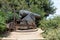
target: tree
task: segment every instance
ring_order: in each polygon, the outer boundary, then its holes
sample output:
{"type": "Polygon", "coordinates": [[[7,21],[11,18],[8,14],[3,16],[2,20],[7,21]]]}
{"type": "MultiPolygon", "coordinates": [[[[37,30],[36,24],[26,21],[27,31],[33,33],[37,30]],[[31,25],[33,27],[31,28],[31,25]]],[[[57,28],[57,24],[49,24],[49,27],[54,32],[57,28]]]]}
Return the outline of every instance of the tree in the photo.
{"type": "Polygon", "coordinates": [[[50,14],[54,14],[54,13],[56,9],[53,5],[53,2],[50,0],[0,0],[0,9],[4,10],[5,11],[12,11],[13,13],[13,5],[16,12],[17,12],[22,9],[28,10],[34,12],[38,13],[39,14],[43,17],[45,17],[49,15],[50,14]]]}

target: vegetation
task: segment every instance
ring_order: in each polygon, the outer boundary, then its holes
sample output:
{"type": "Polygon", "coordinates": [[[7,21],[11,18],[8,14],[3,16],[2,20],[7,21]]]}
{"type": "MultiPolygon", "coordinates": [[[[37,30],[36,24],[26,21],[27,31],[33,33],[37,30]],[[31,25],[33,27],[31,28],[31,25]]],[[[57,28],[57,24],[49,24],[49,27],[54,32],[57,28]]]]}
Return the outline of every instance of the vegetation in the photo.
{"type": "Polygon", "coordinates": [[[0,0],[0,9],[5,12],[8,12],[9,11],[18,13],[19,11],[20,10],[25,9],[23,10],[27,10],[40,14],[42,16],[40,17],[45,17],[49,15],[50,14],[54,14],[56,8],[53,6],[53,2],[50,0],[43,0],[45,1],[41,0],[0,0]]]}
{"type": "MultiPolygon", "coordinates": [[[[6,29],[6,25],[7,27],[6,23],[8,23],[12,21],[13,21],[14,17],[14,13],[10,12],[8,12],[6,13],[0,10],[0,33],[4,32],[6,29]]],[[[20,18],[17,13],[15,16],[16,19],[20,18]]]]}
{"type": "MultiPolygon", "coordinates": [[[[28,10],[32,12],[39,13],[37,14],[41,15],[41,19],[43,19],[43,18],[48,16],[50,14],[54,14],[56,9],[53,5],[53,2],[50,0],[43,0],[45,1],[41,0],[0,0],[0,9],[8,15],[10,15],[10,14],[11,13],[19,14],[19,10],[28,10]],[[7,12],[11,12],[9,13],[7,12]]],[[[37,26],[39,26],[40,25],[38,19],[37,22],[37,26]]],[[[7,18],[10,20],[12,18],[7,18]]],[[[13,14],[11,15],[12,17],[13,14]]]]}
{"type": "Polygon", "coordinates": [[[4,15],[4,13],[0,11],[0,33],[1,33],[6,29],[6,25],[4,15]]]}
{"type": "Polygon", "coordinates": [[[14,21],[14,15],[15,17],[15,18],[17,21],[20,17],[17,13],[7,12],[6,16],[5,14],[6,19],[6,23],[8,23],[14,21]]]}
{"type": "Polygon", "coordinates": [[[40,23],[40,27],[43,31],[44,29],[43,36],[48,40],[60,40],[60,24],[59,20],[60,22],[60,17],[55,17],[54,19],[50,19],[50,20],[43,19],[40,23]]]}

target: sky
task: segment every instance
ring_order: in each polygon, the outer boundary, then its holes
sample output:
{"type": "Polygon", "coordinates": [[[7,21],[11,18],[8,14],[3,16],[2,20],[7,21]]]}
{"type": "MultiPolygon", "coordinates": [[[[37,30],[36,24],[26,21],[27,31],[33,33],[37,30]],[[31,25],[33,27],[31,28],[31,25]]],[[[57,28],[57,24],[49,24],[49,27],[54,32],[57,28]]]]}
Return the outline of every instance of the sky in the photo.
{"type": "Polygon", "coordinates": [[[60,0],[51,0],[54,2],[53,7],[54,5],[57,9],[56,8],[56,13],[54,13],[54,15],[51,15],[50,13],[49,17],[46,17],[49,18],[51,17],[52,19],[53,17],[54,16],[60,15],[60,0]]]}

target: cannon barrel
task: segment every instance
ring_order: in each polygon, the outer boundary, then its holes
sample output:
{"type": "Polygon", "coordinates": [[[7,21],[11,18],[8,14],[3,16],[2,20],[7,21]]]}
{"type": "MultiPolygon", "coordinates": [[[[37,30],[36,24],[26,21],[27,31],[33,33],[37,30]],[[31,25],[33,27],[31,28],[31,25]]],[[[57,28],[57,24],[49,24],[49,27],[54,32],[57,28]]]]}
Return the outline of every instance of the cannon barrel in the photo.
{"type": "Polygon", "coordinates": [[[29,14],[34,14],[32,15],[36,17],[34,18],[40,18],[41,16],[39,14],[30,12],[31,11],[24,10],[20,10],[19,13],[19,15],[24,16],[25,16],[29,14]]]}

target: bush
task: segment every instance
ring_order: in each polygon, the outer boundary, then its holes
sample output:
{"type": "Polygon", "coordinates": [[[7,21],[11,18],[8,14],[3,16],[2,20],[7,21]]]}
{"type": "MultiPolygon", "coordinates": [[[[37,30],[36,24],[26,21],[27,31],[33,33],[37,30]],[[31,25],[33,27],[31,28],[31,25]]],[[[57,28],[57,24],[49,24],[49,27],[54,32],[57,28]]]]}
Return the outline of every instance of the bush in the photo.
{"type": "Polygon", "coordinates": [[[11,22],[14,18],[14,14],[15,16],[15,18],[18,19],[21,17],[17,16],[19,15],[15,13],[15,14],[11,12],[4,13],[4,12],[0,10],[0,32],[4,32],[6,28],[6,21],[11,22]]]}
{"type": "Polygon", "coordinates": [[[39,27],[45,30],[52,28],[53,30],[53,28],[57,28],[58,27],[60,23],[58,23],[58,20],[52,19],[48,20],[44,19],[42,21],[41,19],[40,26],[39,27]]]}
{"type": "Polygon", "coordinates": [[[40,29],[41,27],[44,31],[42,34],[45,39],[46,37],[46,40],[60,40],[60,24],[59,20],[60,22],[60,17],[56,17],[53,19],[47,20],[45,19],[41,20],[40,25],[40,29]]]}
{"type": "Polygon", "coordinates": [[[0,33],[2,33],[6,28],[5,18],[0,16],[0,33]]]}
{"type": "Polygon", "coordinates": [[[13,14],[15,13],[9,12],[6,14],[6,21],[9,22],[13,21],[14,17],[15,14],[15,19],[19,19],[20,17],[17,13],[13,14]]]}
{"type": "Polygon", "coordinates": [[[60,28],[56,29],[52,29],[46,30],[47,31],[42,34],[45,39],[46,37],[46,40],[60,40],[60,28]]]}
{"type": "Polygon", "coordinates": [[[6,13],[4,13],[4,12],[0,10],[0,16],[5,17],[6,13]]]}

